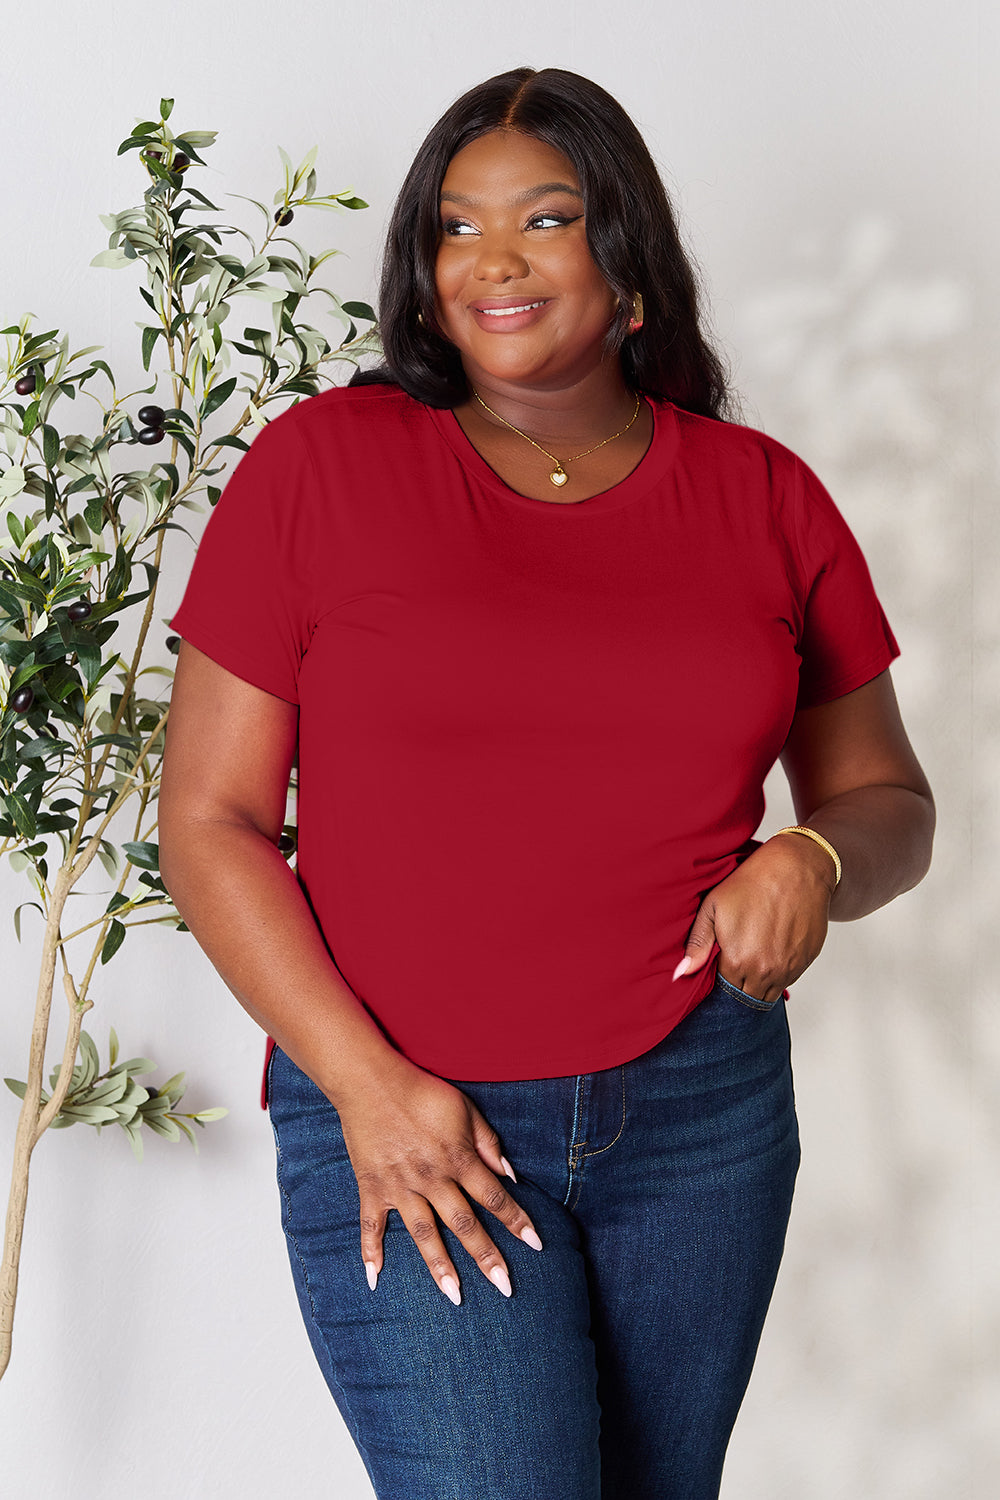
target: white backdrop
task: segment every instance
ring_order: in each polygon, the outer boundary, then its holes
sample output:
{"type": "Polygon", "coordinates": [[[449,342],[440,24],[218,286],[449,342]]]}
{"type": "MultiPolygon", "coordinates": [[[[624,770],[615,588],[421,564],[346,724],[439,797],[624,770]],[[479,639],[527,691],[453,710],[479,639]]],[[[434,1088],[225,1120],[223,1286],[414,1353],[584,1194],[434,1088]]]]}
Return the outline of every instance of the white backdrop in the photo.
{"type": "MultiPolygon", "coordinates": [[[[921,889],[860,925],[836,928],[818,965],[796,988],[791,1010],[804,1154],[784,1270],[723,1483],[726,1500],[985,1500],[1000,1452],[990,1449],[1000,1297],[990,1244],[998,1222],[984,1185],[995,1172],[1000,1028],[984,963],[998,878],[995,708],[986,695],[998,593],[984,571],[995,540],[996,319],[998,11],[985,0],[847,0],[822,8],[791,0],[632,0],[469,7],[450,0],[282,0],[175,0],[165,7],[50,2],[4,14],[0,325],[28,311],[128,365],[142,308],[129,276],[88,268],[107,238],[96,216],[139,200],[138,159],[113,155],[133,121],[173,94],[176,124],[221,131],[205,191],[271,196],[280,142],[297,159],[318,141],[321,184],[356,188],[369,212],[296,225],[311,244],[349,249],[329,278],[341,295],[370,298],[381,228],[406,165],[426,129],[457,92],[510,65],[563,66],[592,76],[617,96],[642,126],[680,206],[751,421],[792,446],[821,473],[862,541],[904,653],[894,672],[907,723],[939,796],[941,826],[934,870],[921,889]]],[[[75,1130],[46,1137],[35,1158],[13,1363],[0,1391],[0,1473],[11,1500],[83,1500],[140,1487],[145,1500],[217,1500],[266,1491],[362,1500],[369,1485],[315,1367],[298,1316],[280,1235],[269,1126],[256,1104],[261,1040],[187,937],[157,930],[133,937],[101,977],[88,1025],[103,1049],[112,1022],[128,1049],[189,1070],[191,1108],[225,1102],[232,1114],[203,1135],[201,1156],[154,1138],[140,1167],[121,1133],[75,1130]]],[[[4,915],[0,1071],[24,1077],[34,967],[31,924],[20,947],[4,915]]],[[[5,1090],[0,1107],[4,1176],[17,1106],[5,1090]]],[[[179,547],[162,612],[178,600],[187,562],[179,547]]],[[[2,910],[30,894],[2,871],[2,910]]],[[[766,827],[786,820],[776,784],[766,827]]]]}

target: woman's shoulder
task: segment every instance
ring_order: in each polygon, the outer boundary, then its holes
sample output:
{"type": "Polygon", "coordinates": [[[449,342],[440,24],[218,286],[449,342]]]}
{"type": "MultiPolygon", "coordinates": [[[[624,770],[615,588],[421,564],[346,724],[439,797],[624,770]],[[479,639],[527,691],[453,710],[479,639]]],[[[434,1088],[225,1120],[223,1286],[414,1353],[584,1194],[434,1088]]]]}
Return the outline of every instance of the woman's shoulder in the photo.
{"type": "Polygon", "coordinates": [[[358,443],[391,441],[394,433],[403,433],[417,423],[426,420],[426,408],[395,384],[381,383],[337,387],[304,399],[282,413],[268,425],[276,441],[280,436],[291,442],[296,440],[358,443]]]}
{"type": "Polygon", "coordinates": [[[801,457],[786,445],[765,431],[740,422],[714,418],[697,414],[673,405],[682,447],[693,460],[713,461],[722,465],[762,465],[774,475],[790,475],[807,467],[801,457]]]}

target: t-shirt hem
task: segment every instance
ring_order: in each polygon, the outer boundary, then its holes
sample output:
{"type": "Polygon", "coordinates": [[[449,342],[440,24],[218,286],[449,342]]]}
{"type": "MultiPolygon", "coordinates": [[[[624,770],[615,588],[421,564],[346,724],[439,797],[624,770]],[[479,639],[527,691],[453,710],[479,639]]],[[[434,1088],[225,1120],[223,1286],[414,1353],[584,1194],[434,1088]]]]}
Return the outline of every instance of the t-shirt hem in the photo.
{"type": "Polygon", "coordinates": [[[850,693],[865,685],[886,670],[901,654],[899,646],[887,646],[865,664],[838,678],[817,688],[800,698],[797,704],[797,708],[810,708],[824,705],[850,693]]]}
{"type": "Polygon", "coordinates": [[[583,1048],[578,1052],[562,1052],[559,1057],[537,1057],[529,1064],[516,1061],[484,1071],[482,1053],[474,1057],[423,1053],[419,1059],[411,1058],[418,1066],[448,1081],[473,1083],[534,1081],[551,1078],[569,1077],[604,1071],[634,1060],[653,1049],[685,1019],[710,992],[714,984],[714,964],[710,968],[708,988],[697,993],[686,1010],[668,1020],[662,1019],[653,1025],[622,1039],[614,1047],[583,1048]]]}
{"type": "Polygon", "coordinates": [[[172,628],[190,644],[234,675],[254,686],[298,707],[297,692],[261,670],[261,663],[257,658],[245,657],[232,647],[232,643],[221,639],[199,624],[189,625],[183,611],[179,611],[170,622],[172,628]]]}

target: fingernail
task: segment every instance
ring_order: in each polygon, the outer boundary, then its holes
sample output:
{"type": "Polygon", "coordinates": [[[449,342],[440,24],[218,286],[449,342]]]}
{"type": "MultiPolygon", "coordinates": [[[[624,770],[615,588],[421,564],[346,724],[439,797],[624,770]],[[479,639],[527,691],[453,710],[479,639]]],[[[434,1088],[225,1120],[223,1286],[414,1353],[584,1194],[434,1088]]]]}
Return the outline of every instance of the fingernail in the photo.
{"type": "Polygon", "coordinates": [[[529,1226],[525,1226],[520,1233],[520,1238],[535,1250],[540,1251],[543,1249],[542,1243],[538,1235],[534,1229],[529,1226]]]}
{"type": "Polygon", "coordinates": [[[517,1182],[516,1176],[510,1164],[506,1158],[501,1155],[501,1164],[505,1173],[512,1181],[517,1182]]]}
{"type": "Polygon", "coordinates": [[[691,967],[692,961],[689,955],[685,955],[675,968],[672,978],[675,981],[688,972],[691,967]]]}
{"type": "Polygon", "coordinates": [[[458,1306],[461,1302],[461,1295],[458,1284],[454,1277],[447,1275],[441,1279],[439,1284],[441,1290],[449,1299],[454,1305],[458,1306]]]}
{"type": "Polygon", "coordinates": [[[373,1292],[376,1288],[378,1277],[378,1271],[374,1262],[366,1261],[365,1266],[366,1276],[369,1287],[373,1292]]]}
{"type": "Polygon", "coordinates": [[[512,1289],[508,1274],[501,1266],[495,1266],[489,1274],[489,1278],[497,1287],[504,1296],[508,1299],[512,1294],[512,1289]]]}

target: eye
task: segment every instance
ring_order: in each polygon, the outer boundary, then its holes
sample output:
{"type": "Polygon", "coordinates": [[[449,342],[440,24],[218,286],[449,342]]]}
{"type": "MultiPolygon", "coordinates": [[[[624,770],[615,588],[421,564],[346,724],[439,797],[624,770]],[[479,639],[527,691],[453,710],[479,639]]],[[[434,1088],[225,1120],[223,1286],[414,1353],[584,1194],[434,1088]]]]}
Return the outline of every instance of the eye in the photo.
{"type": "Polygon", "coordinates": [[[442,233],[447,236],[456,236],[473,235],[478,231],[467,221],[455,218],[450,218],[442,222],[442,233]]]}
{"type": "Polygon", "coordinates": [[[528,222],[528,228],[545,228],[565,226],[577,222],[583,215],[568,216],[552,212],[544,212],[535,215],[528,222]]]}

